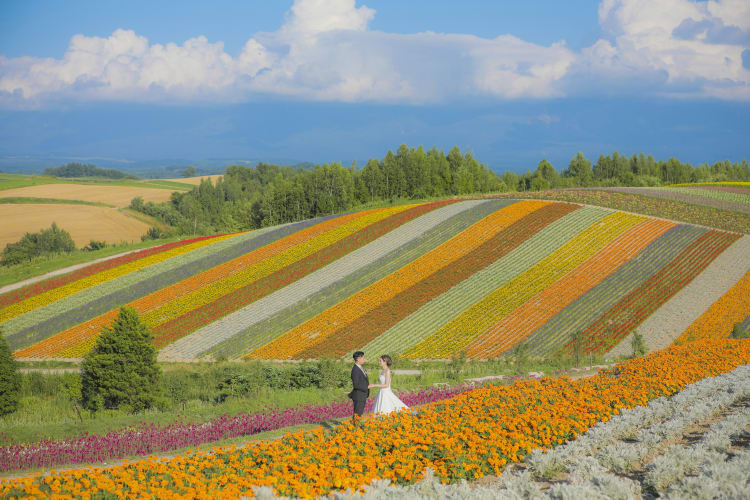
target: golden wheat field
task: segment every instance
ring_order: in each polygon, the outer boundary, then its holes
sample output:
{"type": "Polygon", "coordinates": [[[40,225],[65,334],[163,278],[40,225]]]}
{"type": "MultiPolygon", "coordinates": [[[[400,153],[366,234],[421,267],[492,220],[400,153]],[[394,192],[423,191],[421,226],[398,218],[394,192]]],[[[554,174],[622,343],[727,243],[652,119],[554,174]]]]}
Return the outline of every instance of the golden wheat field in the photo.
{"type": "Polygon", "coordinates": [[[113,243],[123,241],[138,241],[143,234],[147,232],[149,225],[139,220],[128,216],[113,208],[83,205],[63,204],[0,204],[0,218],[3,222],[0,228],[0,249],[4,248],[7,243],[16,242],[27,232],[36,232],[49,227],[53,222],[70,233],[77,247],[85,246],[91,239],[113,243]]]}
{"type": "Polygon", "coordinates": [[[172,190],[166,189],[151,188],[141,187],[91,185],[81,184],[67,184],[58,183],[54,184],[37,185],[4,190],[0,193],[0,197],[21,197],[50,198],[104,203],[121,207],[128,206],[134,197],[140,196],[146,201],[158,202],[169,201],[172,190]]]}
{"type": "Polygon", "coordinates": [[[215,174],[213,175],[203,176],[184,178],[162,179],[166,181],[179,182],[194,185],[199,185],[202,179],[207,179],[211,180],[211,182],[215,184],[218,178],[223,177],[223,174],[215,174]]]}

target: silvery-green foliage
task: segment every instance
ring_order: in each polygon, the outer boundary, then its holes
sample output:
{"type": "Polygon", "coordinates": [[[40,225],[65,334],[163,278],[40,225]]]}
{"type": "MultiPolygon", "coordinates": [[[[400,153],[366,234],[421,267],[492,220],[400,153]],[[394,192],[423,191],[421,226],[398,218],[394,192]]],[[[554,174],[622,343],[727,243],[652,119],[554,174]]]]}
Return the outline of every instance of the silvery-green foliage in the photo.
{"type": "Polygon", "coordinates": [[[565,463],[557,453],[550,453],[540,449],[534,449],[527,459],[535,475],[539,477],[548,478],[552,477],[557,473],[565,470],[565,463]]]}
{"type": "Polygon", "coordinates": [[[594,457],[586,456],[587,457],[582,457],[573,465],[568,469],[569,473],[568,481],[574,484],[585,484],[593,480],[594,478],[609,473],[594,457]]]}
{"type": "Polygon", "coordinates": [[[414,500],[467,500],[471,499],[486,500],[533,500],[541,497],[538,486],[531,479],[529,474],[519,476],[518,480],[534,485],[531,490],[525,484],[513,490],[509,490],[505,488],[493,489],[478,487],[473,487],[465,481],[452,485],[443,484],[436,478],[431,470],[427,469],[422,480],[414,484],[402,487],[392,485],[388,480],[375,480],[365,488],[363,493],[348,490],[343,492],[335,492],[322,498],[341,500],[355,498],[366,500],[395,499],[414,500]],[[520,494],[516,491],[534,491],[534,495],[520,494]]]}
{"type": "Polygon", "coordinates": [[[617,476],[613,474],[604,474],[594,478],[592,482],[596,489],[602,493],[606,497],[613,500],[633,500],[641,498],[641,489],[640,484],[627,478],[617,476]]]}
{"type": "Polygon", "coordinates": [[[607,496],[592,485],[588,484],[583,485],[577,484],[560,483],[552,486],[549,493],[549,498],[556,500],[610,500],[607,496]]]}
{"type": "Polygon", "coordinates": [[[721,457],[705,461],[698,467],[698,472],[696,476],[686,477],[671,486],[667,491],[666,498],[674,499],[681,498],[709,498],[732,499],[746,499],[750,498],[750,459],[750,450],[741,450],[730,460],[724,463],[722,455],[712,452],[715,457],[721,457]]]}
{"type": "Polygon", "coordinates": [[[601,465],[610,471],[618,473],[625,473],[633,470],[634,466],[639,464],[648,451],[647,447],[640,443],[617,443],[605,447],[595,456],[601,465]]]}
{"type": "Polygon", "coordinates": [[[699,442],[696,446],[688,447],[677,445],[672,445],[661,455],[655,458],[653,462],[647,467],[645,482],[661,494],[674,482],[695,470],[700,464],[715,461],[723,461],[723,455],[708,450],[699,442]]]}
{"type": "Polygon", "coordinates": [[[641,489],[639,484],[629,479],[620,477],[610,473],[593,457],[583,457],[571,467],[568,482],[573,485],[590,486],[607,498],[627,500],[631,499],[640,498],[641,493],[641,489]]]}
{"type": "Polygon", "coordinates": [[[523,471],[519,473],[501,474],[501,480],[502,486],[501,490],[507,493],[509,497],[516,498],[520,500],[532,500],[542,497],[541,488],[533,479],[530,472],[523,471]]]}
{"type": "MultiPolygon", "coordinates": [[[[660,445],[663,441],[680,435],[689,426],[750,395],[750,366],[745,365],[730,373],[696,382],[670,398],[658,398],[645,406],[623,411],[606,422],[599,423],[573,441],[544,452],[536,450],[529,456],[529,463],[537,475],[544,477],[561,469],[569,473],[569,482],[553,485],[548,494],[542,494],[539,486],[528,471],[503,473],[500,487],[493,489],[471,486],[465,482],[444,486],[428,469],[424,479],[412,485],[401,487],[392,485],[385,481],[374,481],[364,493],[342,492],[332,494],[327,498],[404,499],[501,499],[528,500],[545,498],[568,499],[639,498],[641,492],[639,483],[611,474],[607,469],[620,473],[628,471],[645,457],[651,447],[660,445]],[[638,438],[636,443],[622,443],[621,438],[638,438]]],[[[727,463],[726,454],[714,450],[726,450],[727,439],[744,432],[750,417],[750,409],[743,409],[718,422],[700,442],[691,447],[671,446],[648,467],[646,482],[670,498],[749,498],[750,452],[741,452],[727,463]]],[[[268,488],[255,490],[263,495],[272,490],[268,488]]]]}
{"type": "Polygon", "coordinates": [[[750,422],[750,408],[745,408],[739,411],[734,412],[715,424],[706,434],[702,440],[707,448],[716,451],[726,452],[731,445],[731,440],[736,437],[746,433],[746,428],[750,422]]]}

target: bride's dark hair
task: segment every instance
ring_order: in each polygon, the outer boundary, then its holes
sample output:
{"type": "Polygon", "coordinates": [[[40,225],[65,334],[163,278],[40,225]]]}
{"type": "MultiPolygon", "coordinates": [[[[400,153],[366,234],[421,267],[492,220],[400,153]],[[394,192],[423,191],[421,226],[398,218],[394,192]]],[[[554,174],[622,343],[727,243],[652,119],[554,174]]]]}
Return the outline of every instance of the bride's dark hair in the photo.
{"type": "Polygon", "coordinates": [[[392,360],[390,356],[388,355],[383,355],[379,358],[386,362],[384,363],[389,367],[391,367],[392,363],[392,360]]]}

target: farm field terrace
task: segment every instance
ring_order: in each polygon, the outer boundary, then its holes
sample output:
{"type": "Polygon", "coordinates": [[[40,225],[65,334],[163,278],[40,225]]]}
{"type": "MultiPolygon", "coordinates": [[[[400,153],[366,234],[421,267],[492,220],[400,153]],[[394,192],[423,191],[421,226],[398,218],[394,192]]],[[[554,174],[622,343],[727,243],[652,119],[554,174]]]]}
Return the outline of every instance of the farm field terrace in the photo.
{"type": "Polygon", "coordinates": [[[147,187],[87,184],[56,183],[8,189],[0,191],[0,200],[4,198],[46,198],[70,200],[78,200],[88,202],[101,203],[117,207],[127,207],[133,198],[140,196],[146,202],[160,203],[170,199],[173,190],[147,187]]]}
{"type": "Polygon", "coordinates": [[[70,233],[76,247],[83,247],[92,240],[114,243],[124,241],[139,241],[141,236],[147,232],[150,226],[145,222],[137,218],[129,216],[114,208],[98,206],[71,204],[38,203],[24,203],[20,204],[0,204],[0,219],[4,220],[0,234],[0,247],[4,248],[6,244],[17,242],[28,232],[36,232],[50,227],[53,222],[70,233]]]}
{"type": "Polygon", "coordinates": [[[173,182],[169,180],[151,179],[117,179],[117,180],[102,178],[62,178],[50,176],[19,174],[0,173],[0,195],[2,195],[2,191],[30,186],[36,186],[54,184],[71,184],[93,186],[117,186],[136,187],[150,189],[163,189],[177,191],[181,190],[186,191],[190,190],[192,186],[179,182],[173,182]]]}
{"type": "Polygon", "coordinates": [[[492,200],[450,200],[370,209],[246,232],[193,239],[137,253],[0,295],[0,321],[15,357],[26,359],[81,358],[93,345],[102,327],[109,325],[123,304],[133,307],[155,334],[160,359],[172,361],[203,359],[313,359],[348,356],[355,349],[416,359],[447,359],[462,352],[473,358],[493,358],[518,347],[541,357],[572,349],[572,334],[582,331],[583,351],[604,356],[640,327],[648,348],[664,347],[690,330],[692,339],[708,336],[704,314],[711,315],[710,336],[728,336],[736,322],[748,316],[745,275],[750,271],[750,236],[574,203],[539,200],[496,199],[492,200]],[[681,307],[695,316],[677,332],[642,327],[681,307]],[[717,307],[734,312],[722,315],[711,313],[717,307]],[[716,283],[710,290],[693,284],[716,283]]]}
{"type": "MultiPolygon", "coordinates": [[[[401,486],[419,481],[428,467],[442,483],[479,479],[487,475],[501,475],[508,464],[529,459],[541,472],[544,462],[536,450],[553,449],[568,442],[575,448],[577,438],[596,425],[634,408],[652,422],[630,418],[627,422],[646,431],[638,434],[639,440],[656,439],[662,444],[658,419],[667,420],[683,405],[710,394],[717,404],[681,415],[683,427],[732,404],[740,392],[723,390],[727,384],[741,383],[742,395],[747,393],[742,373],[736,372],[739,379],[703,385],[680,396],[687,385],[734,371],[750,362],[750,340],[707,339],[668,348],[626,362],[584,379],[550,378],[518,382],[509,386],[490,386],[467,391],[447,399],[383,417],[367,416],[358,426],[346,421],[332,428],[321,427],[289,433],[276,440],[251,442],[242,447],[217,447],[209,452],[189,452],[173,458],[151,458],[106,468],[77,469],[0,481],[0,496],[109,495],[119,498],[147,497],[174,498],[255,496],[253,486],[270,486],[276,494],[306,498],[341,490],[362,488],[376,479],[387,479],[401,486]],[[671,411],[648,412],[648,404],[656,398],[666,398],[654,404],[671,411]]],[[[622,424],[581,439],[582,447],[592,444],[591,455],[609,439],[619,439],[622,424]]],[[[737,427],[735,419],[720,424],[707,442],[713,447],[722,446],[737,427]]],[[[668,470],[651,475],[656,487],[669,489],[668,470]]],[[[562,464],[578,450],[565,448],[558,453],[562,464]]],[[[619,453],[637,459],[638,443],[632,444],[632,454],[619,453]]],[[[620,457],[614,452],[608,452],[612,460],[620,457]]]]}

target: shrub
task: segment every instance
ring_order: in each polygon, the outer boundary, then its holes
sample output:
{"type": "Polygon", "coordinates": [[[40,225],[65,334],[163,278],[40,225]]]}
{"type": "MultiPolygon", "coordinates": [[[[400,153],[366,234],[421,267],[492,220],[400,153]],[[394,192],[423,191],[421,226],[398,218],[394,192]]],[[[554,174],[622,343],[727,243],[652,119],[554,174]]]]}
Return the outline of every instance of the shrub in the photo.
{"type": "Polygon", "coordinates": [[[141,240],[144,241],[163,238],[167,236],[165,232],[160,228],[152,225],[144,235],[142,235],[141,240]]]}
{"type": "Polygon", "coordinates": [[[633,354],[633,357],[639,357],[645,355],[647,351],[647,346],[646,348],[645,342],[642,335],[636,332],[634,333],[631,341],[631,345],[633,354]]]}
{"type": "Polygon", "coordinates": [[[101,241],[93,240],[92,238],[87,246],[83,247],[84,252],[85,251],[93,251],[102,249],[108,246],[108,245],[105,241],[101,241]]]}
{"type": "Polygon", "coordinates": [[[81,394],[84,407],[92,411],[96,411],[103,408],[110,409],[122,408],[134,412],[149,408],[157,402],[159,382],[161,371],[156,361],[156,351],[152,343],[153,334],[141,320],[134,308],[122,307],[111,328],[104,327],[93,349],[85,358],[82,366],[81,383],[81,394]]]}
{"type": "Polygon", "coordinates": [[[12,356],[10,349],[0,327],[0,415],[4,415],[13,412],[17,409],[20,397],[21,383],[20,374],[18,370],[18,363],[12,356]]]}
{"type": "Polygon", "coordinates": [[[45,229],[37,233],[26,233],[17,243],[8,243],[2,253],[2,265],[12,265],[21,263],[25,261],[30,261],[35,257],[47,254],[62,252],[73,252],[76,248],[71,236],[68,232],[59,228],[54,221],[49,229],[45,229]]]}

